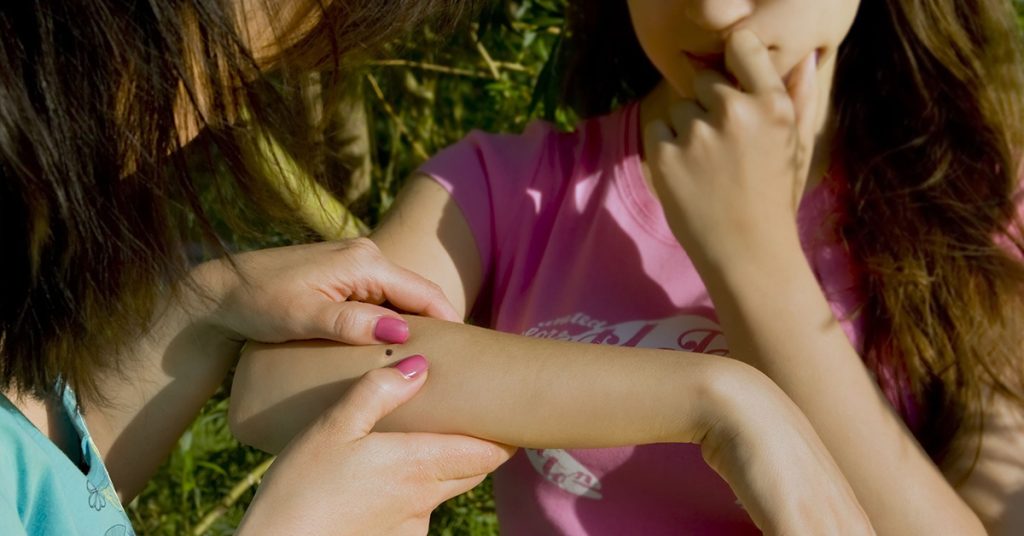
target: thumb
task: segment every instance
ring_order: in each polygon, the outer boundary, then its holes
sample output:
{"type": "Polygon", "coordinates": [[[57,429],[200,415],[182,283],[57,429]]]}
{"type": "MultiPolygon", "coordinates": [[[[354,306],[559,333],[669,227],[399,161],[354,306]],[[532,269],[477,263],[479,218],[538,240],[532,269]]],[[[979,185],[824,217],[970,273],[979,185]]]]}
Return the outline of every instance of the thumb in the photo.
{"type": "Polygon", "coordinates": [[[332,435],[345,442],[355,441],[369,434],[379,421],[415,395],[421,388],[427,375],[428,363],[422,355],[414,355],[401,360],[393,366],[369,371],[354,385],[340,401],[326,411],[322,417],[322,424],[331,430],[332,435]]]}
{"type": "Polygon", "coordinates": [[[352,301],[338,302],[323,300],[304,319],[306,324],[296,338],[321,338],[351,345],[398,344],[405,343],[409,336],[408,324],[400,315],[382,306],[368,303],[352,301]]]}

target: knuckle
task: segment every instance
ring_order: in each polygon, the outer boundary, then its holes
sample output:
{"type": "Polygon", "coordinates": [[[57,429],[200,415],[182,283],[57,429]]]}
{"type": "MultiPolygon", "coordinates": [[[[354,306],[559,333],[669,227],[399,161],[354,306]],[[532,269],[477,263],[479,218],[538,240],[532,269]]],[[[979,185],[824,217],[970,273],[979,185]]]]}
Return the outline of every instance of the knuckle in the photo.
{"type": "MultiPolygon", "coordinates": [[[[658,169],[665,171],[671,171],[676,170],[679,166],[679,148],[673,144],[667,145],[656,156],[654,162],[658,169]]],[[[664,184],[666,177],[659,173],[652,177],[656,186],[664,184]]]]}
{"type": "Polygon", "coordinates": [[[746,106],[743,100],[738,98],[724,98],[720,112],[722,119],[728,122],[745,119],[746,106]]]}
{"type": "Polygon", "coordinates": [[[776,91],[769,94],[765,100],[765,105],[768,115],[774,120],[781,123],[789,123],[795,121],[795,112],[789,97],[784,91],[776,91]]]}
{"type": "Polygon", "coordinates": [[[444,290],[440,285],[435,282],[431,280],[426,280],[426,285],[429,291],[434,294],[438,298],[447,299],[444,290]]]}
{"type": "Polygon", "coordinates": [[[374,397],[390,393],[392,386],[392,382],[388,381],[388,377],[392,374],[387,368],[376,368],[364,374],[359,384],[365,391],[366,394],[374,397]]]}
{"type": "Polygon", "coordinates": [[[367,321],[352,308],[348,307],[341,307],[332,314],[333,318],[328,318],[328,324],[335,332],[348,337],[352,337],[361,333],[367,325],[367,321]]]}
{"type": "Polygon", "coordinates": [[[730,111],[732,122],[745,129],[750,128],[756,124],[762,112],[757,106],[756,102],[748,99],[736,99],[732,104],[730,111]]]}
{"type": "Polygon", "coordinates": [[[374,407],[375,402],[382,398],[386,398],[391,392],[392,386],[385,376],[391,372],[385,368],[378,368],[365,373],[349,392],[348,396],[342,399],[333,407],[336,411],[327,413],[335,413],[352,415],[361,411],[365,412],[369,408],[374,407]]]}
{"type": "Polygon", "coordinates": [[[415,486],[422,486],[430,484],[436,481],[432,470],[429,466],[429,460],[421,455],[413,454],[408,460],[406,477],[411,484],[415,486]]]}
{"type": "Polygon", "coordinates": [[[351,249],[359,253],[373,257],[380,256],[380,251],[375,242],[365,237],[358,237],[350,240],[346,245],[348,249],[351,249]]]}
{"type": "Polygon", "coordinates": [[[716,132],[715,128],[710,124],[704,121],[694,121],[692,125],[689,128],[688,135],[691,140],[696,143],[700,143],[711,140],[715,136],[716,132]]]}

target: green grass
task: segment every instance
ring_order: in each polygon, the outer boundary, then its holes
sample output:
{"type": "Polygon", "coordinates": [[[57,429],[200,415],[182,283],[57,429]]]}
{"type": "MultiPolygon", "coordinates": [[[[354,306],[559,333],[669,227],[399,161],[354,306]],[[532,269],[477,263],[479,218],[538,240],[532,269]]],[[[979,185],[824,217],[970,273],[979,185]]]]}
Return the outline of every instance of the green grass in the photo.
{"type": "MultiPolygon", "coordinates": [[[[270,456],[239,444],[231,435],[226,426],[228,401],[223,390],[204,409],[202,414],[181,439],[167,462],[136,500],[129,504],[127,509],[137,533],[141,535],[179,536],[193,534],[203,518],[220,505],[235,486],[245,482],[249,472],[270,456]]],[[[498,531],[490,480],[486,481],[475,489],[446,503],[434,512],[431,519],[430,534],[449,536],[469,535],[476,536],[496,535],[498,531]]],[[[254,486],[249,488],[232,504],[201,535],[231,535],[256,491],[254,486]]]]}
{"type": "MultiPolygon", "coordinates": [[[[462,137],[469,128],[514,132],[540,113],[565,124],[572,118],[551,106],[553,77],[536,82],[558,40],[563,0],[529,0],[513,4],[504,1],[501,8],[480,18],[481,40],[491,59],[513,67],[499,67],[497,78],[471,38],[469,29],[459,32],[447,43],[428,34],[418,35],[392,59],[400,59],[420,65],[456,68],[460,74],[444,74],[419,67],[379,66],[369,68],[385,99],[378,98],[365,79],[360,83],[371,122],[369,129],[375,150],[372,154],[372,182],[357,208],[359,217],[372,226],[391,203],[404,178],[422,161],[423,153],[431,154],[462,137]],[[391,104],[393,116],[381,105],[385,100],[391,104]]],[[[245,482],[250,472],[268,458],[266,454],[241,445],[231,437],[226,425],[227,400],[225,387],[207,405],[141,495],[127,507],[139,535],[191,535],[204,517],[218,507],[235,487],[245,482]]],[[[432,517],[430,534],[449,536],[464,535],[481,536],[497,534],[497,523],[489,480],[476,489],[441,506],[432,517]]],[[[250,485],[203,534],[220,535],[232,534],[255,491],[250,485]]]]}
{"type": "MultiPolygon", "coordinates": [[[[484,14],[470,29],[469,25],[444,40],[425,32],[399,47],[391,58],[411,62],[404,65],[370,65],[355,84],[363,97],[371,121],[367,127],[372,141],[372,181],[353,210],[369,225],[375,224],[394,198],[405,177],[427,156],[463,137],[471,127],[495,131],[518,131],[532,118],[545,111],[544,97],[550,98],[552,86],[534,83],[560,36],[562,0],[527,0],[484,14]],[[477,35],[488,57],[499,64],[488,63],[472,36],[477,35]],[[453,69],[453,74],[429,70],[434,65],[453,69]],[[384,98],[380,99],[366,75],[372,76],[384,98]],[[390,113],[382,103],[390,103],[390,113]]],[[[226,424],[228,383],[205,407],[144,491],[127,507],[138,535],[192,535],[208,513],[223,510],[202,534],[232,535],[254,493],[254,486],[246,486],[251,472],[269,457],[264,453],[241,445],[231,436],[226,424]],[[245,490],[229,504],[224,501],[239,484],[245,490]]],[[[430,534],[445,535],[497,535],[497,523],[489,479],[472,491],[443,504],[432,516],[430,534]]],[[[238,237],[236,243],[250,245],[278,245],[278,239],[253,243],[251,238],[238,237]]]]}

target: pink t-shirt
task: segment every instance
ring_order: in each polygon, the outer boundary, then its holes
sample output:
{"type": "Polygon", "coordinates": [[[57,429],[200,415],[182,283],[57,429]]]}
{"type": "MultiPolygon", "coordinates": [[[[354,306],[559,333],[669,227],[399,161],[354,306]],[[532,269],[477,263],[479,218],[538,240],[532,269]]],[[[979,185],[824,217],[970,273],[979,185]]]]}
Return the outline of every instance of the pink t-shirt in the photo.
{"type": "MultiPolygon", "coordinates": [[[[522,135],[493,135],[476,132],[436,156],[422,168],[449,191],[470,224],[480,253],[485,280],[476,312],[498,330],[530,336],[612,345],[669,348],[724,356],[729,350],[707,291],[690,260],[669,229],[660,204],[647,186],[641,169],[637,106],[628,106],[610,115],[583,122],[574,133],[561,133],[544,123],[532,123],[522,135]]],[[[689,445],[652,445],[620,448],[579,450],[525,449],[499,470],[494,480],[501,531],[505,535],[580,534],[754,534],[758,532],[725,483],[703,461],[698,446],[689,445]]],[[[854,313],[859,302],[852,263],[835,236],[832,214],[837,213],[837,194],[828,181],[807,193],[799,210],[799,227],[806,254],[842,326],[856,348],[860,351],[859,323],[854,313]]],[[[545,407],[534,407],[535,418],[544,419],[545,407]]]]}

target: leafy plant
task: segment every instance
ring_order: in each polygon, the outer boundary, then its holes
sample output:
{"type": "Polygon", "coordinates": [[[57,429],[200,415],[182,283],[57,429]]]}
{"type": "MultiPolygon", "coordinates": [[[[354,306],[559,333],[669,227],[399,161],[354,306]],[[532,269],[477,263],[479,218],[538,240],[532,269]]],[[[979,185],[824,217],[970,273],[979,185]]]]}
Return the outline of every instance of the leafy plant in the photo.
{"type": "MultiPolygon", "coordinates": [[[[339,110],[322,110],[334,123],[328,133],[345,132],[345,139],[324,139],[337,154],[337,161],[325,163],[327,171],[344,168],[346,174],[355,173],[347,194],[340,188],[335,192],[361,222],[350,229],[364,229],[377,223],[408,176],[428,157],[476,128],[499,132],[519,132],[529,121],[543,116],[567,127],[573,119],[555,106],[557,83],[550,61],[562,38],[564,0],[527,0],[498,3],[451,35],[439,36],[427,28],[390,48],[390,55],[370,62],[348,79],[350,97],[339,110]],[[347,154],[343,150],[356,138],[365,137],[365,154],[347,154]],[[357,180],[361,166],[367,179],[357,180]]],[[[127,508],[139,535],[233,534],[271,457],[264,453],[238,444],[227,429],[229,379],[178,443],[170,457],[140,495],[127,508]]],[[[479,487],[439,507],[432,517],[431,534],[448,536],[497,534],[497,523],[489,480],[479,487]]],[[[280,236],[253,242],[252,237],[236,237],[234,244],[241,249],[282,244],[280,236]]],[[[313,220],[309,228],[333,239],[348,232],[339,226],[336,233],[313,220]]],[[[289,177],[282,177],[282,188],[300,179],[298,168],[285,162],[289,177]]],[[[270,152],[281,151],[270,141],[258,149],[270,152]]],[[[305,207],[319,203],[314,197],[297,201],[305,207]]],[[[215,176],[219,169],[203,169],[198,172],[215,176]]],[[[336,209],[339,205],[329,202],[322,205],[336,209]]]]}

